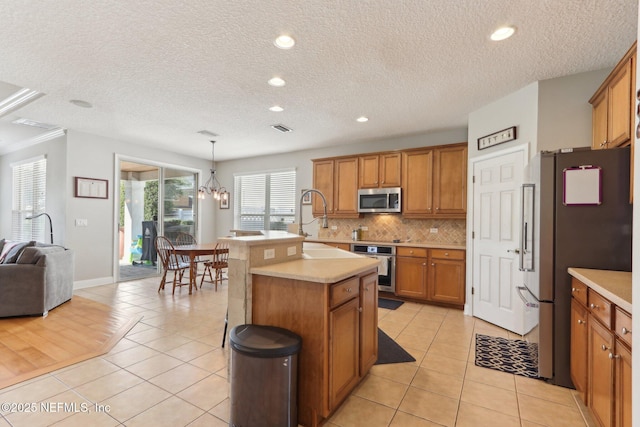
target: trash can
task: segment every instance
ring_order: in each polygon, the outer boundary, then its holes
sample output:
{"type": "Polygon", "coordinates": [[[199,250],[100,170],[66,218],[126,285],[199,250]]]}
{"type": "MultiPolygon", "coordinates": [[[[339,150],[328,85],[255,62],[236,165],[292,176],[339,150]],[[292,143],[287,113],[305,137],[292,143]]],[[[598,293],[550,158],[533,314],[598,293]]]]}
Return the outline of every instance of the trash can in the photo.
{"type": "Polygon", "coordinates": [[[297,427],[297,376],[298,354],[301,347],[301,337],[291,331],[278,327],[247,324],[234,327],[230,333],[231,357],[230,380],[230,427],[255,427],[259,426],[288,427],[297,427]]]}

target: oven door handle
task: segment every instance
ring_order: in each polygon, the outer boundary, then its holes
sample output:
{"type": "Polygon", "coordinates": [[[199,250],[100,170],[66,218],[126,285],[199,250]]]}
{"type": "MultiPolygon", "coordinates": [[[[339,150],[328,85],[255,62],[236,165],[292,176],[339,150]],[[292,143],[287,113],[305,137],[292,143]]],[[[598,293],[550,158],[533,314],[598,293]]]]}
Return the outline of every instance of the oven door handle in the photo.
{"type": "Polygon", "coordinates": [[[516,288],[519,296],[524,303],[526,307],[534,308],[538,308],[539,306],[539,301],[528,288],[526,285],[524,286],[517,286],[516,288]],[[530,302],[522,292],[526,290],[533,298],[534,298],[536,302],[530,302]]]}

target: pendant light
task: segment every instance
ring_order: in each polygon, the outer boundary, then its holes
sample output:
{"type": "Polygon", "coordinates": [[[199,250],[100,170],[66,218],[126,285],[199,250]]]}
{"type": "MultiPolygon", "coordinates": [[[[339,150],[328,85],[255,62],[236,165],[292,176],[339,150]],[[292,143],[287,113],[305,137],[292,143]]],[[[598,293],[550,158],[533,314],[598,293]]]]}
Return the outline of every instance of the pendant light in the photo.
{"type": "Polygon", "coordinates": [[[219,200],[221,199],[224,200],[228,199],[228,193],[225,187],[222,186],[216,177],[216,173],[214,159],[214,155],[215,141],[211,141],[212,147],[212,165],[210,171],[210,176],[204,184],[198,188],[198,199],[204,199],[208,195],[212,195],[214,199],[219,200]]]}

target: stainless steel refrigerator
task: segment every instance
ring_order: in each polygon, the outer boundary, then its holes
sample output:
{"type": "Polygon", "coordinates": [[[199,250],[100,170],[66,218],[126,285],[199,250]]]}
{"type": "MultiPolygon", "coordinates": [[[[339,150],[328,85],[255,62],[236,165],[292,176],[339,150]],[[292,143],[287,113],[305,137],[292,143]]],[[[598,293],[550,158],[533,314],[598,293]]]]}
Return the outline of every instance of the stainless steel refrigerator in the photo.
{"type": "Polygon", "coordinates": [[[632,206],[629,201],[630,148],[600,150],[582,149],[564,153],[539,153],[528,165],[529,182],[522,186],[522,206],[520,266],[524,272],[524,283],[518,290],[525,306],[525,317],[531,317],[531,331],[525,339],[538,343],[538,375],[557,385],[573,387],[570,375],[570,318],[571,278],[567,271],[568,267],[631,271],[632,223],[632,206]]]}

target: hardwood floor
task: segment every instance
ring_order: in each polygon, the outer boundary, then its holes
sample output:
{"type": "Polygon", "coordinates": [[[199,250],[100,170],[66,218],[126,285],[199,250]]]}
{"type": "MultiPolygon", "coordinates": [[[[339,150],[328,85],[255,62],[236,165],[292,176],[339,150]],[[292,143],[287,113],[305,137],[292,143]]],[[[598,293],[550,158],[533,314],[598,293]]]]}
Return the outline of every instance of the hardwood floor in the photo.
{"type": "Polygon", "coordinates": [[[48,317],[24,317],[0,319],[0,389],[60,368],[106,353],[140,320],[141,316],[134,317],[120,313],[112,307],[75,295],[71,300],[49,312],[48,317]]]}

